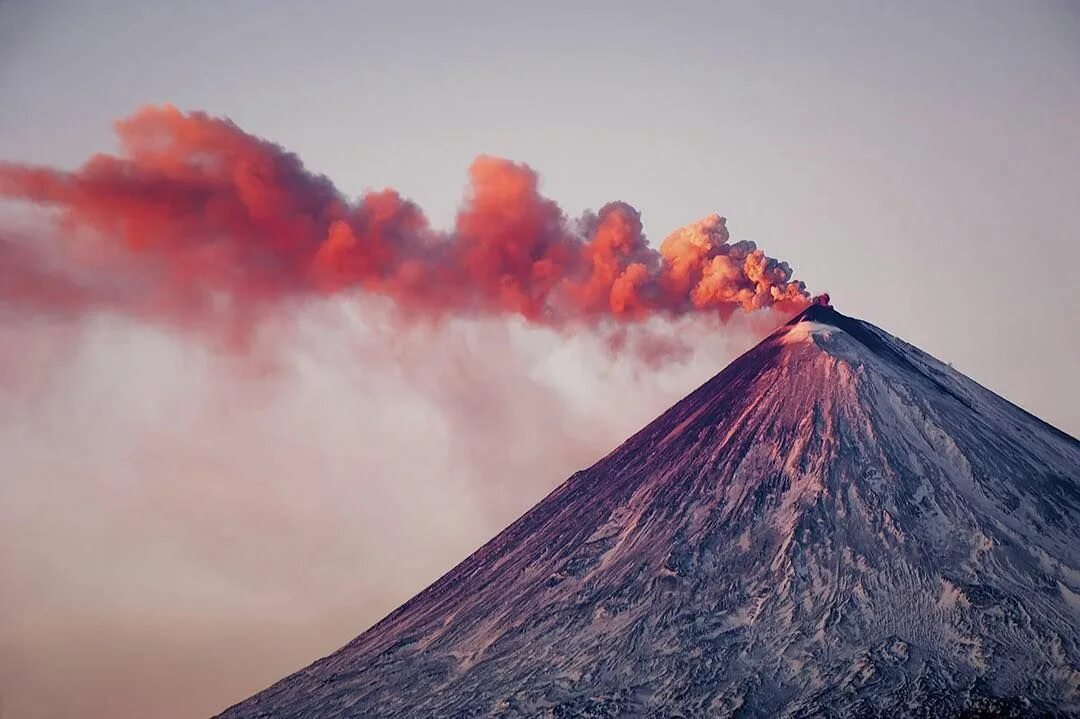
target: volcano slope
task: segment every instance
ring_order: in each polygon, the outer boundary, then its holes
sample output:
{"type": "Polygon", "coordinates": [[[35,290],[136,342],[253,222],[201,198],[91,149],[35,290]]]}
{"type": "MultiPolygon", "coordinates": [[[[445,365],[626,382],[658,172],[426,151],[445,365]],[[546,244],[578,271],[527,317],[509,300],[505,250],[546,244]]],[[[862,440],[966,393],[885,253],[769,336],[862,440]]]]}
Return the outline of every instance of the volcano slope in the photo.
{"type": "Polygon", "coordinates": [[[361,717],[826,717],[1080,714],[1080,443],[909,344],[827,306],[814,304],[586,471],[581,471],[442,578],[338,651],[222,713],[223,719],[279,719],[361,717]]]}

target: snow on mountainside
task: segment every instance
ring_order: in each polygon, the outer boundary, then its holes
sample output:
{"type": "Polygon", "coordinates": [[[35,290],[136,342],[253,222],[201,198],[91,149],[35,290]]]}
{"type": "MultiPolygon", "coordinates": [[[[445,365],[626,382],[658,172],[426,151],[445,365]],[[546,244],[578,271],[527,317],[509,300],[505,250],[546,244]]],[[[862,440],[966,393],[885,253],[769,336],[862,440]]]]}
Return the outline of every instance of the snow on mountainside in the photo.
{"type": "Polygon", "coordinates": [[[948,716],[965,712],[1080,715],[1080,443],[911,346],[867,323],[814,304],[589,469],[579,472],[460,565],[346,646],[220,715],[228,719],[324,717],[675,717],[948,716]]]}

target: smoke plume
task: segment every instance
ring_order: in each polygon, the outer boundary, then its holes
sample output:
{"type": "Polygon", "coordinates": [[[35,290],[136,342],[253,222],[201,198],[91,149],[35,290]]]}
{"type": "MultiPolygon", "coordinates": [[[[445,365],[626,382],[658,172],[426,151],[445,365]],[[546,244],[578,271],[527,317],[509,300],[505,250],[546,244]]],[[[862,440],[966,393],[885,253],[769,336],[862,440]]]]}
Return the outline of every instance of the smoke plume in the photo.
{"type": "Polygon", "coordinates": [[[478,157],[452,229],[433,229],[421,209],[390,189],[351,200],[281,147],[245,133],[227,120],[162,107],[145,109],[118,123],[119,152],[92,157],[73,171],[0,162],[0,403],[0,454],[7,483],[0,513],[0,604],[9,620],[0,624],[0,700],[6,713],[21,717],[207,716],[354,636],[473,550],[569,474],[591,463],[775,324],[777,317],[757,308],[796,309],[809,300],[788,267],[745,242],[730,242],[724,220],[716,215],[676,231],[655,249],[646,242],[638,210],[616,201],[574,220],[540,193],[537,174],[524,165],[492,157],[478,157]],[[674,357],[662,373],[639,371],[674,357]]]}
{"type": "Polygon", "coordinates": [[[750,241],[730,242],[724,218],[714,215],[675,231],[655,250],[647,244],[638,210],[617,201],[574,221],[539,191],[537,174],[525,165],[490,156],[479,156],[469,169],[469,186],[451,231],[434,230],[419,207],[391,189],[368,193],[352,202],[327,179],[306,169],[296,155],[241,130],[229,120],[166,106],[145,108],[116,124],[120,153],[94,155],[75,171],[0,162],[0,197],[54,210],[64,241],[46,256],[38,243],[18,243],[0,236],[0,253],[6,267],[0,301],[32,304],[51,311],[68,312],[104,306],[185,326],[216,316],[241,337],[277,302],[357,290],[390,298],[407,317],[518,315],[533,324],[555,327],[607,325],[706,312],[727,318],[733,311],[773,307],[788,312],[806,304],[808,295],[787,264],[767,256],[750,241]]]}

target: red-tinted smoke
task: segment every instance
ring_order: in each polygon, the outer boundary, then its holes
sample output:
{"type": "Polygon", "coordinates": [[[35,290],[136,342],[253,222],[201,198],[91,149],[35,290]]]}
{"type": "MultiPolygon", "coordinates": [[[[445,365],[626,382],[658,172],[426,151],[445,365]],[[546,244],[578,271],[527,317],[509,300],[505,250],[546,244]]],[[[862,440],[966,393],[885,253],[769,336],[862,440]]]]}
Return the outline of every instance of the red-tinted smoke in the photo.
{"type": "Polygon", "coordinates": [[[60,311],[91,307],[101,294],[79,284],[83,275],[114,279],[109,305],[186,324],[220,313],[245,326],[285,297],[329,294],[352,289],[386,295],[407,312],[436,317],[448,314],[516,314],[530,322],[556,326],[710,312],[726,317],[734,311],[773,307],[790,312],[809,302],[803,283],[793,280],[788,265],[766,256],[750,242],[730,243],[724,218],[714,215],[673,232],[656,251],[647,245],[638,211],[626,203],[613,202],[577,221],[569,221],[557,204],[539,194],[537,173],[525,165],[482,155],[470,166],[467,195],[451,232],[433,231],[420,208],[391,190],[368,193],[354,202],[344,198],[327,178],[309,172],[294,153],[244,132],[227,120],[165,106],[145,108],[115,125],[122,149],[118,155],[94,155],[75,172],[0,162],[0,196],[56,209],[69,265],[44,272],[45,265],[32,257],[33,245],[18,247],[0,238],[0,256],[8,259],[0,302],[33,304],[60,311]]]}

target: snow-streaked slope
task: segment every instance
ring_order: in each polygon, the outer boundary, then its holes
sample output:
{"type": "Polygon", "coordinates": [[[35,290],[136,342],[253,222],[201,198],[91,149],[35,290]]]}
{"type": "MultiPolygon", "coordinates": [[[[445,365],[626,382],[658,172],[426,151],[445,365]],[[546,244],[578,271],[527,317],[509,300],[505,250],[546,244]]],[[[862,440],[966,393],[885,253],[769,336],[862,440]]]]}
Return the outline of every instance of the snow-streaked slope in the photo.
{"type": "Polygon", "coordinates": [[[303,717],[945,716],[967,708],[1021,707],[1026,711],[1080,712],[1080,444],[924,353],[870,325],[815,304],[592,467],[577,474],[459,566],[345,647],[227,711],[221,717],[291,719],[303,717]]]}

